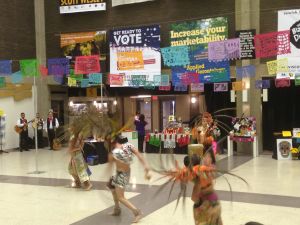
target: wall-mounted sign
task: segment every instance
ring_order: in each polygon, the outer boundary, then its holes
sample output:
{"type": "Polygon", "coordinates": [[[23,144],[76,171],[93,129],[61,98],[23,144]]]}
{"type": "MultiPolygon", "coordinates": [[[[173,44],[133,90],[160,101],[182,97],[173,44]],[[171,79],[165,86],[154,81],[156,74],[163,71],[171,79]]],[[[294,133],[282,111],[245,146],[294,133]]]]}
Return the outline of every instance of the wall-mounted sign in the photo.
{"type": "Polygon", "coordinates": [[[60,14],[73,13],[82,12],[95,11],[99,11],[106,10],[106,0],[59,0],[60,8],[60,14]]]}

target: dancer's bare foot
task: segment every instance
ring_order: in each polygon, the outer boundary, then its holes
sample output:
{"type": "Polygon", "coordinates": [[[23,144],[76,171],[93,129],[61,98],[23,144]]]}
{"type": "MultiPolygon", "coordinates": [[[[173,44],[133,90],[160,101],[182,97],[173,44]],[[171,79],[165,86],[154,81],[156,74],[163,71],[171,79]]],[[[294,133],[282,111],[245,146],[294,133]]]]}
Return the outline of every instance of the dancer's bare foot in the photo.
{"type": "Polygon", "coordinates": [[[73,183],[72,181],[71,187],[74,188],[81,188],[81,183],[76,181],[74,181],[73,183]]]}
{"type": "Polygon", "coordinates": [[[135,217],[132,223],[138,223],[141,219],[142,218],[142,214],[141,210],[138,209],[136,212],[135,214],[134,212],[135,217]]]}
{"type": "Polygon", "coordinates": [[[120,216],[121,212],[121,208],[119,207],[114,207],[113,213],[112,211],[109,215],[114,216],[120,216]]]}

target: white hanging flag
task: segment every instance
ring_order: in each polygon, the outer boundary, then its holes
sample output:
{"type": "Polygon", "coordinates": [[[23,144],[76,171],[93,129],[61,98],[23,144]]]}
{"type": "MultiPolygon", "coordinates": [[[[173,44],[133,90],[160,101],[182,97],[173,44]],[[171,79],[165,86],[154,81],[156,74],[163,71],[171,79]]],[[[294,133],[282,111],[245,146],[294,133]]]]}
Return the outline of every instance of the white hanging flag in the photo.
{"type": "Polygon", "coordinates": [[[112,7],[114,7],[120,5],[128,4],[139,3],[149,1],[154,1],[152,0],[112,0],[112,7]]]}

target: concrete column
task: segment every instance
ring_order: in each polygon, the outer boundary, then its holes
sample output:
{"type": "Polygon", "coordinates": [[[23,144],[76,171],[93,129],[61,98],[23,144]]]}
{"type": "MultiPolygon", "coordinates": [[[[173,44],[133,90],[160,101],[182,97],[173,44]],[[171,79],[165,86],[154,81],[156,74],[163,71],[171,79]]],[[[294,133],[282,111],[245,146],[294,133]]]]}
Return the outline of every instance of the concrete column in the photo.
{"type": "Polygon", "coordinates": [[[155,130],[159,131],[160,126],[159,121],[160,123],[160,115],[159,100],[152,100],[152,131],[156,131],[155,130]]]}
{"type": "MultiPolygon", "coordinates": [[[[243,103],[242,98],[242,93],[240,92],[237,93],[237,116],[241,116],[244,112],[244,116],[255,116],[257,123],[257,129],[258,143],[259,151],[262,151],[262,114],[261,95],[261,91],[255,89],[255,80],[261,79],[261,74],[256,71],[256,76],[251,78],[243,78],[244,83],[245,82],[248,89],[248,101],[243,103]]],[[[260,15],[260,0],[235,0],[235,10],[236,26],[236,30],[256,29],[256,33],[259,33],[260,15]]],[[[260,63],[259,58],[254,60],[243,60],[237,61],[236,66],[244,66],[252,64],[257,67],[260,63]]],[[[238,144],[238,152],[247,153],[252,154],[252,150],[250,144],[238,144]]]]}
{"type": "MultiPolygon", "coordinates": [[[[45,26],[45,13],[44,0],[34,0],[35,16],[35,24],[36,52],[36,57],[39,64],[46,65],[46,49],[45,26]]],[[[38,78],[36,79],[37,93],[37,112],[40,112],[41,116],[45,119],[50,108],[50,97],[49,88],[47,83],[47,79],[42,79],[38,78]]]]}

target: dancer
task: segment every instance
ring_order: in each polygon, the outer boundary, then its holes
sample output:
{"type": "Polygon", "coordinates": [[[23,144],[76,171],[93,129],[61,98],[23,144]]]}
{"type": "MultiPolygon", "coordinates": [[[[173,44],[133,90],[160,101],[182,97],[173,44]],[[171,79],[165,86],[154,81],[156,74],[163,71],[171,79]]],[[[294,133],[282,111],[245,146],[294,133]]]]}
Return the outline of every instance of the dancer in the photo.
{"type": "Polygon", "coordinates": [[[74,179],[74,183],[73,187],[78,188],[82,187],[86,190],[90,190],[92,188],[92,184],[90,182],[89,174],[89,170],[87,165],[84,159],[82,152],[84,142],[83,141],[83,137],[79,130],[72,127],[70,128],[72,135],[70,139],[69,146],[69,152],[71,156],[71,157],[68,169],[70,174],[73,178],[74,179]]]}
{"type": "Polygon", "coordinates": [[[151,178],[149,174],[149,168],[144,159],[137,149],[133,145],[129,143],[127,138],[122,136],[117,136],[115,140],[116,144],[114,149],[109,156],[109,161],[116,163],[116,175],[113,176],[107,185],[107,187],[111,190],[115,205],[112,213],[110,214],[113,216],[119,216],[121,213],[121,209],[119,203],[120,202],[132,211],[134,215],[133,223],[137,223],[142,217],[141,211],[137,208],[125,198],[124,193],[126,187],[129,183],[130,177],[130,164],[132,163],[134,155],[138,157],[139,161],[141,162],[145,169],[145,179],[150,179],[151,178]]]}

